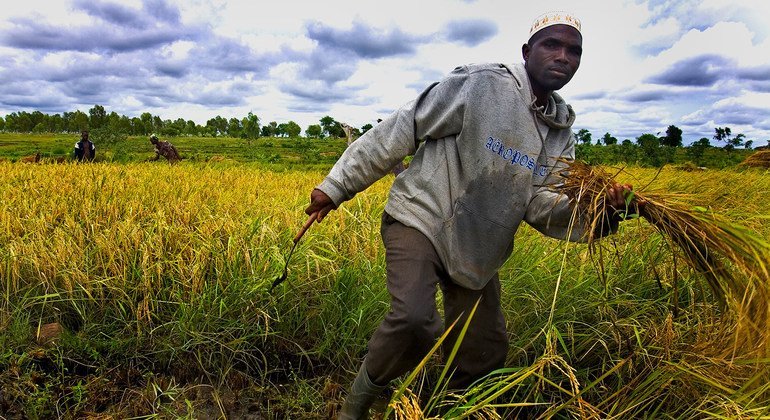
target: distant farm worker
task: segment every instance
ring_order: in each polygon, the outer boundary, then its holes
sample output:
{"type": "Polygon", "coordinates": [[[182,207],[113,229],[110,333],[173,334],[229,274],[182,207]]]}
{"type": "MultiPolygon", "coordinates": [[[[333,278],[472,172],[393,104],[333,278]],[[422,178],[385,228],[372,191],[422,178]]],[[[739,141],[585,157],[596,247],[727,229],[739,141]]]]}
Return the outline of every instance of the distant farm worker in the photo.
{"type": "Polygon", "coordinates": [[[160,156],[165,157],[169,163],[176,163],[182,159],[177,150],[170,142],[166,141],[159,141],[158,137],[154,133],[150,137],[151,142],[155,147],[155,157],[148,160],[154,161],[158,160],[160,156]]]}
{"type": "Polygon", "coordinates": [[[95,146],[93,142],[89,140],[89,133],[86,129],[81,132],[81,139],[75,144],[74,149],[74,158],[78,161],[93,161],[95,157],[95,146]]]}
{"type": "MultiPolygon", "coordinates": [[[[558,12],[540,16],[529,31],[529,39],[521,48],[524,62],[509,65],[496,63],[460,66],[352,143],[313,192],[305,212],[322,222],[329,212],[379,180],[410,153],[415,155],[408,168],[394,179],[382,218],[381,234],[385,246],[390,310],[369,341],[367,353],[338,416],[341,420],[367,418],[372,403],[389,382],[414,369],[436,341],[444,326],[436,306],[436,291],[442,289],[445,325],[460,320],[444,343],[447,355],[477,300],[479,305],[451,366],[450,389],[460,390],[492,371],[504,366],[509,344],[501,302],[501,288],[498,271],[514,249],[514,236],[523,220],[547,236],[573,241],[585,241],[589,227],[571,217],[573,210],[568,198],[548,187],[559,182],[563,159],[574,160],[575,140],[571,128],[576,114],[556,92],[570,81],[581,62],[582,40],[580,21],[570,14],[558,12]]],[[[625,208],[624,197],[629,197],[634,210],[643,210],[631,194],[632,186],[615,184],[607,192],[606,203],[617,209],[625,208]]],[[[603,236],[616,230],[621,217],[612,211],[596,234],[603,236]]]]}

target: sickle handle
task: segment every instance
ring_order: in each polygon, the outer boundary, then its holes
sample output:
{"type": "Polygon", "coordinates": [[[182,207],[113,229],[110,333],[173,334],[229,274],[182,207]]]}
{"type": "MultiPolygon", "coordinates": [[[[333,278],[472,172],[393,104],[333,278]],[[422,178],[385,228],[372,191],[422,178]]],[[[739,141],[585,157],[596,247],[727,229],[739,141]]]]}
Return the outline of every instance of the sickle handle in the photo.
{"type": "Polygon", "coordinates": [[[319,214],[319,212],[315,212],[310,215],[308,219],[294,238],[293,241],[295,245],[301,238],[317,218],[319,214]]]}

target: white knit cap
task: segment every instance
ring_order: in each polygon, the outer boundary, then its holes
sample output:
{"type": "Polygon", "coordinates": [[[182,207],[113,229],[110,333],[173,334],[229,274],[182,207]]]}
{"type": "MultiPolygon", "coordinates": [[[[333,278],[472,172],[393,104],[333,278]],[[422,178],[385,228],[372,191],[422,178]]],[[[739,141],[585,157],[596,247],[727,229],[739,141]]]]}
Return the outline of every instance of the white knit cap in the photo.
{"type": "Polygon", "coordinates": [[[558,24],[571,26],[581,33],[581,22],[572,13],[561,11],[553,11],[551,12],[545,13],[539,16],[533,23],[530,30],[530,37],[539,31],[547,27],[558,24]]]}

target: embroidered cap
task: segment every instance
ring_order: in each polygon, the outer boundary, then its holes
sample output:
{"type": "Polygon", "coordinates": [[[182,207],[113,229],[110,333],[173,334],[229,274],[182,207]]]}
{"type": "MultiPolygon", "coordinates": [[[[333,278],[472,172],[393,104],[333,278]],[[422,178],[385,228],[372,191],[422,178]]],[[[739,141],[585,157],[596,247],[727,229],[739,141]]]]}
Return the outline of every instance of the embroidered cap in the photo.
{"type": "Polygon", "coordinates": [[[562,11],[553,11],[551,12],[545,13],[539,16],[533,23],[530,30],[530,37],[539,31],[547,27],[558,24],[571,26],[581,33],[581,22],[573,14],[562,11]]]}

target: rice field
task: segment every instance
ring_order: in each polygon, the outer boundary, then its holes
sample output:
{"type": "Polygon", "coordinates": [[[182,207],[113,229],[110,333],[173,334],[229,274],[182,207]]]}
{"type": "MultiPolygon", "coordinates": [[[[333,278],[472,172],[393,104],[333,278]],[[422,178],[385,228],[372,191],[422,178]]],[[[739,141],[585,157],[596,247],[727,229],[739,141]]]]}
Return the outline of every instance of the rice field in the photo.
{"type": "MultiPolygon", "coordinates": [[[[323,178],[325,170],[272,170],[253,164],[184,162],[178,165],[127,163],[40,165],[0,162],[0,347],[0,418],[328,418],[334,415],[366,349],[366,341],[388,308],[379,220],[393,177],[386,177],[306,232],[290,260],[288,279],[269,294],[270,284],[281,274],[294,236],[306,218],[303,212],[311,189],[323,178]]],[[[517,233],[516,250],[500,272],[511,346],[506,367],[460,395],[443,389],[443,359],[432,353],[418,371],[398,382],[375,408],[375,416],[394,418],[506,418],[517,417],[604,418],[770,418],[770,357],[767,346],[735,345],[741,318],[723,306],[701,277],[679,259],[662,236],[643,219],[624,222],[617,234],[590,245],[564,243],[546,238],[525,226],[517,233]]],[[[684,171],[625,168],[617,177],[649,193],[678,193],[683,202],[716,212],[766,240],[770,235],[770,173],[762,169],[684,171]]]]}

